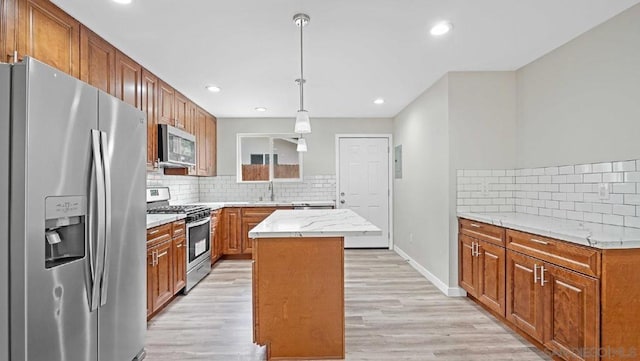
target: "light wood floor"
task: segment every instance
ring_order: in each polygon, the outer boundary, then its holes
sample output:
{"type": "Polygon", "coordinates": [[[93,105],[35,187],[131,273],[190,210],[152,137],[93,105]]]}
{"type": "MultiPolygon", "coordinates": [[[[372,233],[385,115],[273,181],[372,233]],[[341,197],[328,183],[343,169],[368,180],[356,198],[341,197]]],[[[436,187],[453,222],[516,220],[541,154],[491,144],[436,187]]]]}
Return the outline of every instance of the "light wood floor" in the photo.
{"type": "MultiPolygon", "coordinates": [[[[508,360],[529,361],[550,359],[516,334],[502,326],[482,309],[466,298],[448,298],[419,274],[394,252],[386,250],[347,250],[345,258],[346,360],[397,360],[504,361],[508,360]]],[[[252,344],[251,261],[224,261],[217,264],[211,274],[186,296],[178,298],[149,323],[146,348],[148,361],[182,360],[251,361],[265,359],[264,349],[252,344]]]]}

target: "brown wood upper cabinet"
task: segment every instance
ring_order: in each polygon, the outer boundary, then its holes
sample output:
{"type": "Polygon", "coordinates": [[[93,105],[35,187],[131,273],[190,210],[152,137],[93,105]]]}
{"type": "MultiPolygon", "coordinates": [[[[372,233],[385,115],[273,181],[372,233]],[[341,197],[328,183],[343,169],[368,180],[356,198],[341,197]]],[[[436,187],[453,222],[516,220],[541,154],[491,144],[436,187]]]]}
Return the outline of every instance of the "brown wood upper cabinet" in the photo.
{"type": "Polygon", "coordinates": [[[115,85],[115,74],[116,70],[115,61],[117,50],[113,46],[84,26],[81,26],[80,33],[80,79],[112,95],[116,96],[115,85]]]}
{"type": "Polygon", "coordinates": [[[158,106],[158,83],[159,81],[157,77],[145,69],[143,69],[141,85],[142,109],[145,113],[147,117],[147,158],[146,162],[147,170],[152,170],[157,167],[158,151],[158,146],[157,142],[158,130],[157,124],[158,124],[157,116],[158,106]]]}
{"type": "Polygon", "coordinates": [[[117,50],[115,59],[116,63],[116,75],[115,79],[116,85],[116,89],[115,96],[127,103],[139,109],[142,109],[142,88],[141,84],[142,78],[142,67],[131,59],[117,50]]]}
{"type": "Polygon", "coordinates": [[[17,15],[6,12],[7,21],[2,26],[6,26],[6,37],[5,46],[8,61],[15,62],[20,60],[27,55],[39,60],[79,79],[80,73],[80,23],[60,9],[48,0],[5,0],[8,10],[17,11],[17,15]],[[15,39],[15,43],[11,40],[12,34],[15,39]],[[17,51],[17,60],[13,55],[17,51]],[[17,7],[11,6],[14,1],[17,7]]]}
{"type": "Polygon", "coordinates": [[[175,92],[174,101],[174,126],[187,132],[195,135],[193,128],[192,123],[192,114],[191,110],[190,101],[184,96],[180,92],[175,92]]]}
{"type": "Polygon", "coordinates": [[[196,169],[197,175],[202,176],[207,176],[209,173],[209,168],[207,152],[207,113],[202,109],[198,107],[195,112],[196,139],[197,153],[197,164],[196,169]]]}
{"type": "Polygon", "coordinates": [[[206,138],[205,140],[206,144],[205,148],[206,152],[207,176],[215,176],[217,173],[217,131],[217,119],[213,116],[207,114],[206,129],[206,138]]]}
{"type": "Polygon", "coordinates": [[[158,124],[167,124],[173,126],[175,125],[174,120],[174,105],[175,90],[170,86],[164,82],[160,80],[158,87],[158,124]]]}

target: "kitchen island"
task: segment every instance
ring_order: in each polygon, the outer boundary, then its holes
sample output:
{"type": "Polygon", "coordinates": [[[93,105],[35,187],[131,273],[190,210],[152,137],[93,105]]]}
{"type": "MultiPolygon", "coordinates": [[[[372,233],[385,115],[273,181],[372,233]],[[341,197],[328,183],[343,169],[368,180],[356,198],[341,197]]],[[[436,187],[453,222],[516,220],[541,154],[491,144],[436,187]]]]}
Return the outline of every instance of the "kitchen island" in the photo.
{"type": "Polygon", "coordinates": [[[344,331],[344,264],[343,249],[345,236],[379,235],[381,230],[351,210],[345,209],[326,209],[322,210],[277,210],[249,232],[249,237],[253,239],[253,301],[254,343],[267,346],[267,359],[343,359],[345,354],[344,331]]]}

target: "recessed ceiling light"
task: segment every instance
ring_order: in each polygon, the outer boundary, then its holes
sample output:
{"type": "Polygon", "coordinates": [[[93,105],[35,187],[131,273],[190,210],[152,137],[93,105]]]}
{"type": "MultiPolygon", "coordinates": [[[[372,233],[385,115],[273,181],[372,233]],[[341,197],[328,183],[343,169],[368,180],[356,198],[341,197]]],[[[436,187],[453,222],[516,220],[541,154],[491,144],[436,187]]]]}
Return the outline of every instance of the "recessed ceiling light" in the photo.
{"type": "Polygon", "coordinates": [[[121,4],[129,4],[133,1],[131,0],[112,0],[115,2],[121,4]]]}
{"type": "Polygon", "coordinates": [[[452,24],[448,21],[441,21],[432,27],[430,31],[431,35],[436,36],[440,36],[445,34],[449,32],[452,28],[452,24]]]}
{"type": "Polygon", "coordinates": [[[385,100],[382,98],[378,98],[374,100],[374,104],[375,104],[379,105],[384,104],[385,100]]]}
{"type": "Polygon", "coordinates": [[[217,86],[213,85],[207,85],[206,88],[208,90],[216,93],[221,91],[221,88],[217,86]]]}
{"type": "Polygon", "coordinates": [[[266,112],[267,110],[267,108],[263,107],[257,107],[256,106],[255,111],[262,112],[266,112]]]}

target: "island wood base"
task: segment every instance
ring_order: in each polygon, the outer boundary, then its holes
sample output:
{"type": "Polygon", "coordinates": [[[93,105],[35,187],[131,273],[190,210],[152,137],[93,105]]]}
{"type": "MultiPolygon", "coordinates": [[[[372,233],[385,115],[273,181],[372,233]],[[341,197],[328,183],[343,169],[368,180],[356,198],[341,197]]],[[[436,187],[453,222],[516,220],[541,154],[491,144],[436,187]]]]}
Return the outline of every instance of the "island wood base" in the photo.
{"type": "Polygon", "coordinates": [[[254,342],[260,345],[267,345],[267,359],[343,359],[345,354],[344,329],[344,262],[343,237],[304,237],[302,238],[261,238],[253,240],[253,302],[254,342]]]}

